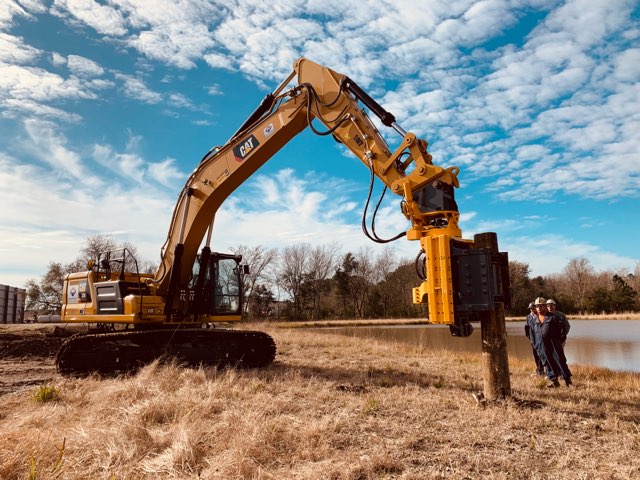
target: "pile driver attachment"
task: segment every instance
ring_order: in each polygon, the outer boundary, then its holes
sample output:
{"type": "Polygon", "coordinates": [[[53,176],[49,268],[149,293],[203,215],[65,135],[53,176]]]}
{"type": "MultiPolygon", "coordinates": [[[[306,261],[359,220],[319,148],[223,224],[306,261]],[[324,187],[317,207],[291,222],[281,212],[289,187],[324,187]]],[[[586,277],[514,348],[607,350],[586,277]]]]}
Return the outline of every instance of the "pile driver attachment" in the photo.
{"type": "MultiPolygon", "coordinates": [[[[418,304],[428,304],[430,323],[448,324],[453,336],[465,337],[471,335],[473,328],[470,322],[480,321],[495,310],[495,303],[503,303],[506,308],[510,308],[511,299],[508,260],[508,254],[471,241],[464,241],[443,235],[422,239],[423,249],[416,263],[418,276],[424,281],[413,289],[413,303],[418,304]]],[[[481,235],[494,235],[489,233],[481,235]]]]}

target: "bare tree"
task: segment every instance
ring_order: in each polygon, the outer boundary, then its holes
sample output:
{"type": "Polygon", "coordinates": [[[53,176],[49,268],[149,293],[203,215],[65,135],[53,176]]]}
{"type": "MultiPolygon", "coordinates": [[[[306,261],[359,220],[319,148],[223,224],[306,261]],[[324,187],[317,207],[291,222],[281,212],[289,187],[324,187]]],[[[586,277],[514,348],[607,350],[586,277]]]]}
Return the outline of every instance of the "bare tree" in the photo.
{"type": "MultiPolygon", "coordinates": [[[[108,234],[95,234],[90,236],[85,240],[83,249],[81,251],[81,259],[86,260],[92,259],[97,260],[99,254],[104,252],[116,250],[123,247],[119,246],[118,242],[114,240],[112,236],[108,234]]],[[[125,244],[125,246],[130,246],[130,244],[125,244]]]]}
{"type": "Polygon", "coordinates": [[[47,314],[55,314],[60,313],[62,298],[63,283],[64,275],[69,272],[69,266],[65,267],[61,264],[56,262],[50,262],[47,271],[42,277],[39,283],[32,279],[27,282],[26,287],[26,309],[35,310],[40,313],[47,314]]]}
{"type": "Polygon", "coordinates": [[[388,317],[389,306],[392,300],[392,294],[389,283],[390,276],[398,268],[398,261],[395,252],[391,246],[387,245],[376,259],[375,259],[373,267],[373,281],[380,286],[379,290],[382,307],[382,314],[384,318],[388,317]]]}
{"type": "Polygon", "coordinates": [[[587,258],[583,257],[571,258],[563,270],[563,272],[568,282],[569,287],[576,297],[578,307],[580,311],[584,311],[588,289],[593,282],[594,274],[594,270],[587,258]]]}
{"type": "Polygon", "coordinates": [[[331,243],[312,247],[309,253],[309,257],[306,276],[306,282],[308,285],[308,294],[312,307],[312,316],[315,320],[320,317],[321,300],[328,290],[327,280],[335,270],[337,261],[337,257],[340,247],[336,241],[331,243]]]}
{"type": "Polygon", "coordinates": [[[413,298],[412,289],[420,282],[416,269],[414,260],[407,259],[403,259],[399,261],[399,266],[390,274],[386,283],[385,288],[390,295],[390,301],[388,307],[388,314],[399,317],[427,318],[426,304],[413,304],[413,298]]]}
{"type": "Polygon", "coordinates": [[[304,302],[303,295],[303,285],[308,271],[308,267],[311,248],[308,243],[303,243],[285,247],[279,255],[278,275],[280,278],[280,283],[282,288],[290,297],[293,303],[294,309],[294,315],[296,319],[303,319],[303,306],[304,302]]]}
{"type": "Polygon", "coordinates": [[[373,257],[371,248],[366,248],[362,247],[356,252],[355,259],[356,263],[354,268],[353,289],[353,298],[357,316],[361,318],[365,317],[367,295],[371,286],[373,285],[375,278],[375,273],[373,257]]]}
{"type": "Polygon", "coordinates": [[[633,288],[637,295],[640,299],[640,262],[636,262],[635,268],[633,272],[627,276],[627,282],[631,288],[633,288]]]}
{"type": "Polygon", "coordinates": [[[154,273],[158,267],[157,263],[141,258],[137,246],[126,240],[119,248],[127,250],[129,254],[126,258],[125,270],[128,271],[138,273],[154,273]]]}
{"type": "MultiPolygon", "coordinates": [[[[112,261],[122,259],[124,255],[124,266],[120,265],[125,271],[136,273],[152,273],[157,269],[157,265],[153,262],[140,258],[137,246],[128,241],[119,244],[110,234],[94,234],[86,238],[79,257],[69,264],[70,271],[81,271],[87,269],[87,261],[92,260],[104,259],[107,253],[112,261]],[[127,254],[123,254],[126,248],[127,254]]],[[[111,268],[116,268],[118,264],[112,262],[111,268]]]]}
{"type": "Polygon", "coordinates": [[[250,247],[245,245],[230,248],[232,252],[237,255],[242,255],[243,263],[249,265],[249,274],[244,276],[243,280],[244,298],[245,300],[243,308],[244,314],[248,313],[255,289],[259,282],[263,282],[268,283],[268,270],[273,264],[277,258],[278,254],[277,249],[269,249],[259,245],[259,246],[250,247]]]}
{"type": "Polygon", "coordinates": [[[532,291],[530,277],[530,266],[526,263],[515,261],[509,261],[509,272],[511,287],[511,313],[526,315],[528,312],[528,303],[532,301],[539,293],[532,291]]]}

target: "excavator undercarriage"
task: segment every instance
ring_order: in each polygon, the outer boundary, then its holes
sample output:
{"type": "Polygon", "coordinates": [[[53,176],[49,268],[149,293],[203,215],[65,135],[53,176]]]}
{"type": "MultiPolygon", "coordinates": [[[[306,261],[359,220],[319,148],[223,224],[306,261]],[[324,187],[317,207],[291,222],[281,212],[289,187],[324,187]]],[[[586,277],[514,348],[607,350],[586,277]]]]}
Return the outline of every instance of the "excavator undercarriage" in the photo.
{"type": "Polygon", "coordinates": [[[94,372],[104,374],[124,373],[133,371],[157,359],[164,360],[175,359],[178,363],[190,366],[200,365],[221,367],[254,368],[267,366],[275,359],[276,347],[272,337],[262,332],[212,328],[166,328],[162,329],[87,333],[78,333],[68,338],[62,345],[56,357],[56,366],[61,374],[83,375],[94,372]]]}
{"type": "Polygon", "coordinates": [[[204,251],[196,258],[191,277],[185,286],[177,289],[170,295],[158,295],[151,285],[145,283],[146,276],[137,272],[135,259],[127,249],[101,253],[88,272],[67,275],[64,292],[66,300],[63,310],[65,322],[87,322],[96,326],[92,330],[70,336],[62,345],[56,357],[57,370],[62,374],[81,375],[93,372],[108,374],[131,372],[157,359],[175,359],[178,363],[191,366],[203,365],[221,367],[255,368],[269,365],[275,359],[276,347],[272,337],[262,332],[211,327],[216,322],[226,324],[239,321],[241,317],[243,296],[242,291],[243,276],[247,273],[246,265],[241,264],[242,256],[204,251]],[[167,299],[173,299],[170,308],[166,306],[167,299]]]}

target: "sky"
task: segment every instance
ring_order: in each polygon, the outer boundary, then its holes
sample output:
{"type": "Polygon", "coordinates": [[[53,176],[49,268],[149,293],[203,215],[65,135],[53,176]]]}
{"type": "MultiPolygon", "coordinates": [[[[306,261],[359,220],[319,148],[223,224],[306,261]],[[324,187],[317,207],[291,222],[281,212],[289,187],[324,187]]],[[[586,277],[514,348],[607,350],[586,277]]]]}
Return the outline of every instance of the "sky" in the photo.
{"type": "MultiPolygon", "coordinates": [[[[305,57],[349,76],[396,117],[399,126],[427,140],[435,165],[460,167],[460,187],[456,192],[464,238],[486,231],[497,232],[501,251],[530,266],[532,276],[560,273],[571,258],[586,257],[596,270],[632,271],[640,258],[640,2],[623,0],[576,1],[526,0],[305,0],[267,1],[111,0],[0,0],[0,283],[21,287],[28,279],[40,279],[51,260],[67,264],[76,258],[86,238],[99,233],[136,245],[141,258],[158,263],[173,208],[186,179],[207,151],[226,142],[266,95],[287,77],[296,58],[305,57]]],[[[230,196],[216,217],[213,248],[221,252],[240,245],[280,248],[305,241],[313,245],[338,241],[344,252],[366,248],[376,255],[383,251],[362,234],[360,223],[370,181],[367,167],[329,138],[316,136],[308,129],[296,137],[230,196]]],[[[387,195],[376,222],[378,235],[388,238],[408,228],[397,196],[387,195]]],[[[391,245],[398,258],[415,258],[419,243],[401,239],[391,245]]],[[[395,131],[381,127],[393,151],[402,139],[395,131]]]]}

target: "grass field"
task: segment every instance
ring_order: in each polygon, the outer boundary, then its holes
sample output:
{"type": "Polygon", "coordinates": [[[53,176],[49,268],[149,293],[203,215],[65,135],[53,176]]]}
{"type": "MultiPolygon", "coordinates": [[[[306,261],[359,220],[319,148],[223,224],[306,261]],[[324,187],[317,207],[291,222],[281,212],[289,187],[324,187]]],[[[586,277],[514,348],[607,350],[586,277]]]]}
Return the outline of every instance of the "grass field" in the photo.
{"type": "MultiPolygon", "coordinates": [[[[0,397],[0,479],[21,479],[374,479],[483,478],[506,479],[624,479],[640,478],[640,375],[573,366],[575,386],[547,390],[546,382],[530,377],[532,364],[510,360],[512,398],[491,404],[478,403],[472,394],[482,392],[481,356],[422,350],[403,344],[255,325],[272,335],[279,347],[274,365],[262,370],[185,369],[174,365],[150,365],[135,375],[115,378],[63,378],[54,373],[30,385],[17,385],[0,397]]],[[[53,362],[44,356],[39,363],[53,362]]],[[[35,361],[24,358],[14,362],[35,361]]]]}

